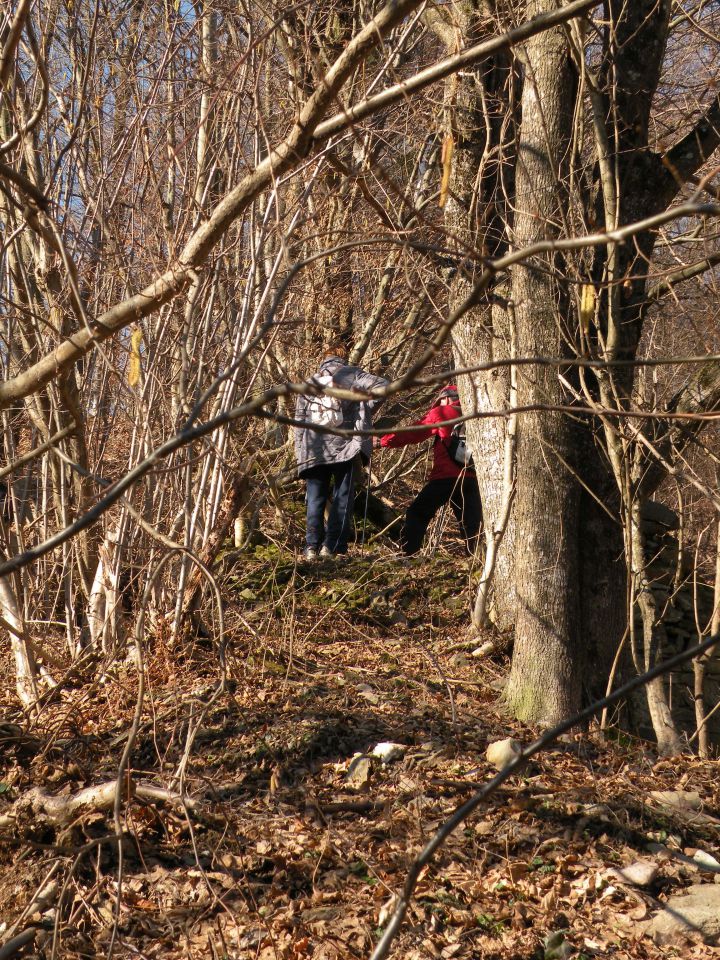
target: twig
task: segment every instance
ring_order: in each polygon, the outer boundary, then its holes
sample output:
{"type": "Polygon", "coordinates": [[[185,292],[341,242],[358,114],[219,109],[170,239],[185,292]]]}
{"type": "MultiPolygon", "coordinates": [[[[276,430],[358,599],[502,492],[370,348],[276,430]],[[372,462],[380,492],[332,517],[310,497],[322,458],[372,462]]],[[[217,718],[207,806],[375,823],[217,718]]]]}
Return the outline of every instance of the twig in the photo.
{"type": "Polygon", "coordinates": [[[499,786],[525,766],[528,760],[551,744],[561,735],[589,719],[605,707],[623,698],[628,694],[685,662],[709,650],[720,641],[720,635],[716,635],[643,673],[601,700],[595,702],[573,716],[552,728],[526,748],[509,764],[472,797],[457,809],[453,815],[441,826],[410,867],[403,890],[398,899],[398,904],[388,925],[370,960],[383,960],[387,957],[391,944],[399,932],[421,872],[446,840],[482,802],[495,793],[499,786]]]}
{"type": "Polygon", "coordinates": [[[362,813],[374,812],[380,810],[384,807],[384,803],[380,801],[364,800],[366,801],[340,801],[328,803],[321,803],[314,801],[308,803],[309,807],[317,810],[323,814],[328,814],[345,812],[362,813]]]}

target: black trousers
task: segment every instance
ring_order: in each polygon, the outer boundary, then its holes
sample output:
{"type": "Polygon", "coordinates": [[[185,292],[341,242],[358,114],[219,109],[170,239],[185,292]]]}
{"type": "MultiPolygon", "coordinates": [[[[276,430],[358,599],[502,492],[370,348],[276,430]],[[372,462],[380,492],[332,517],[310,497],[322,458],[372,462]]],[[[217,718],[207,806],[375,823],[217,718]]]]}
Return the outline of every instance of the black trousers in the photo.
{"type": "Polygon", "coordinates": [[[408,509],[401,538],[401,545],[406,554],[411,555],[420,550],[428,525],[439,509],[449,502],[460,527],[469,554],[475,554],[482,520],[482,510],[477,479],[474,473],[455,478],[430,480],[423,488],[408,509]]]}

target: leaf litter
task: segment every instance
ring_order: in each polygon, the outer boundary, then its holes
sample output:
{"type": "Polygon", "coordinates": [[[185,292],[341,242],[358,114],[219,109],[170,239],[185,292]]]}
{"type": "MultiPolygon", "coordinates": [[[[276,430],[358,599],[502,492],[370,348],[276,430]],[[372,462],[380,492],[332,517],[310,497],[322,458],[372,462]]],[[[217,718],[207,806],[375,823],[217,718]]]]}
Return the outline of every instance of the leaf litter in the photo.
{"type": "MultiPolygon", "coordinates": [[[[469,597],[445,559],[414,566],[411,586],[401,565],[355,557],[331,572],[294,572],[304,580],[288,612],[272,593],[278,584],[231,569],[227,579],[229,685],[207,706],[217,681],[213,651],[197,642],[171,652],[162,636],[148,639],[147,676],[150,693],[132,758],[132,779],[177,791],[189,723],[205,712],[182,778],[193,809],[176,802],[131,800],[123,804],[123,877],[111,815],[94,812],[57,831],[41,823],[21,822],[0,840],[0,942],[32,927],[31,955],[67,957],[105,957],[112,938],[115,957],[317,959],[368,957],[390,917],[412,860],[452,812],[496,772],[485,754],[490,743],[508,738],[528,744],[537,734],[505,716],[496,686],[509,667],[503,658],[469,661],[450,652],[463,642],[469,597]]],[[[423,871],[392,956],[406,958],[484,958],[621,957],[652,960],[669,955],[644,934],[643,923],[670,896],[702,879],[713,883],[712,865],[719,853],[720,789],[713,764],[688,757],[658,762],[650,745],[624,736],[608,739],[591,729],[537,757],[464,823],[423,871]],[[688,819],[683,803],[652,803],[651,793],[680,789],[698,795],[703,817],[688,819]]],[[[24,734],[0,740],[0,819],[29,788],[40,784],[64,795],[113,777],[135,704],[137,678],[129,666],[103,685],[68,687],[31,727],[22,717],[8,717],[24,734]]],[[[718,948],[697,942],[684,946],[682,956],[710,957],[718,948]]]]}

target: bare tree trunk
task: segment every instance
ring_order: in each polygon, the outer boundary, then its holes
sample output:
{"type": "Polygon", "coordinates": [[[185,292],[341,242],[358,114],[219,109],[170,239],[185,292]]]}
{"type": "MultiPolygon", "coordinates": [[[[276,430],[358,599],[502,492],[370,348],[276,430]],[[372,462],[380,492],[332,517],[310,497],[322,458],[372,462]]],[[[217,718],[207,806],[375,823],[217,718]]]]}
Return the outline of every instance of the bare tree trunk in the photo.
{"type": "MultiPolygon", "coordinates": [[[[445,84],[443,133],[446,194],[440,197],[444,207],[444,222],[458,262],[449,289],[448,308],[452,310],[467,297],[483,267],[482,257],[502,255],[508,248],[508,221],[511,215],[512,174],[510,160],[513,154],[516,114],[514,73],[507,54],[500,54],[450,78],[445,84]]],[[[486,540],[485,571],[474,620],[488,614],[499,629],[506,631],[513,626],[515,615],[514,541],[515,525],[511,507],[507,453],[515,448],[507,434],[508,427],[504,418],[481,415],[507,409],[510,396],[510,377],[507,368],[500,367],[488,372],[477,372],[458,378],[464,414],[478,413],[482,416],[467,422],[466,431],[477,465],[486,540]],[[498,588],[491,592],[492,581],[498,588]]],[[[453,329],[453,355],[458,368],[510,357],[512,333],[507,292],[501,285],[495,287],[485,302],[469,311],[453,329]]],[[[447,8],[429,7],[424,18],[445,44],[448,53],[475,42],[489,31],[496,4],[456,0],[447,8]]]]}
{"type": "MultiPolygon", "coordinates": [[[[236,517],[248,499],[250,492],[249,480],[246,473],[241,473],[232,480],[213,531],[200,554],[199,559],[206,568],[211,568],[218,552],[233,526],[236,517]]],[[[183,593],[176,633],[179,633],[188,616],[194,611],[200,596],[204,574],[196,567],[189,576],[183,593]]]]}
{"type": "MultiPolygon", "coordinates": [[[[642,617],[643,633],[643,670],[649,670],[662,658],[662,641],[665,633],[663,625],[658,621],[656,600],[647,573],[647,564],[644,533],[642,527],[642,498],[635,497],[629,518],[631,541],[629,552],[631,558],[633,590],[642,617]]],[[[657,739],[659,752],[663,755],[676,755],[683,751],[680,736],[673,718],[668,699],[664,676],[659,676],[646,685],[647,700],[653,729],[657,739]]]]}
{"type": "Polygon", "coordinates": [[[91,641],[96,648],[108,652],[114,652],[118,639],[117,627],[120,598],[119,593],[119,580],[117,566],[117,553],[120,534],[120,524],[110,528],[98,551],[98,561],[89,598],[87,618],[91,641]]]}
{"type": "MultiPolygon", "coordinates": [[[[581,689],[580,622],[578,567],[579,488],[575,474],[577,438],[573,421],[564,414],[547,410],[525,412],[519,424],[516,508],[516,542],[523,545],[516,553],[517,620],[513,661],[505,696],[515,715],[528,722],[556,723],[579,709],[581,689]]],[[[514,241],[517,248],[556,234],[567,201],[562,178],[567,159],[571,131],[574,78],[563,30],[551,30],[529,41],[524,48],[525,82],[522,101],[522,123],[518,144],[514,241]]],[[[514,271],[512,295],[517,317],[519,357],[568,355],[567,313],[562,311],[562,298],[552,275],[561,265],[550,258],[539,264],[525,262],[514,271]]],[[[568,403],[556,368],[527,366],[518,371],[518,406],[568,403]]],[[[551,7],[551,3],[528,3],[529,15],[551,7]]]]}
{"type": "Polygon", "coordinates": [[[25,623],[17,601],[17,597],[9,578],[3,576],[0,580],[0,612],[10,639],[10,643],[15,662],[16,680],[16,689],[20,700],[25,707],[32,707],[38,700],[37,677],[37,667],[33,651],[27,635],[25,623]]]}
{"type": "MultiPolygon", "coordinates": [[[[700,757],[706,759],[710,756],[710,742],[706,711],[705,694],[705,677],[708,658],[717,655],[714,651],[708,655],[700,657],[693,661],[694,678],[694,699],[697,737],[698,737],[698,752],[700,757]]],[[[716,525],[716,565],[715,572],[713,612],[710,625],[710,636],[716,636],[720,630],[720,519],[716,525]]]]}
{"type": "MultiPolygon", "coordinates": [[[[494,607],[491,607],[491,592],[496,575],[499,557],[510,558],[510,552],[505,542],[509,529],[514,530],[512,511],[515,489],[517,414],[513,414],[507,420],[505,427],[502,492],[502,497],[499,515],[491,519],[486,513],[484,527],[486,549],[482,575],[478,587],[472,619],[475,627],[479,629],[485,626],[489,617],[501,631],[506,627],[505,619],[511,617],[514,623],[515,607],[515,589],[508,598],[506,586],[511,571],[503,569],[499,578],[501,587],[496,593],[494,607]],[[501,553],[501,548],[505,543],[505,551],[501,553]]],[[[510,368],[510,388],[508,404],[511,409],[517,405],[517,371],[515,367],[510,368]]],[[[511,336],[512,340],[511,357],[516,356],[516,346],[514,312],[510,304],[512,331],[511,336]]]]}

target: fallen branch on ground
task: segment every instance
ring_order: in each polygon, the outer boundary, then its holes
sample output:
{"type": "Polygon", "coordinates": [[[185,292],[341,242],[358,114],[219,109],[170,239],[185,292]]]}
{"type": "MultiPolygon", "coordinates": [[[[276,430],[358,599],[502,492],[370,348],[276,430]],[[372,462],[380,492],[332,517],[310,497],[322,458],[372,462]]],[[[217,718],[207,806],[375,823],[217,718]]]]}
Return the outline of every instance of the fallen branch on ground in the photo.
{"type": "Polygon", "coordinates": [[[0,960],[8,960],[34,941],[37,931],[35,928],[28,928],[20,934],[5,943],[0,949],[0,960]]]}
{"type": "MultiPolygon", "coordinates": [[[[72,795],[52,795],[40,787],[33,788],[19,797],[8,811],[0,816],[0,834],[10,832],[17,822],[25,818],[32,818],[53,826],[62,827],[84,815],[113,810],[120,782],[117,779],[85,788],[72,795]]],[[[130,780],[130,796],[149,803],[169,803],[180,808],[192,810],[197,807],[197,801],[162,787],[130,780]]],[[[124,782],[120,790],[127,791],[128,784],[124,782]]]]}

